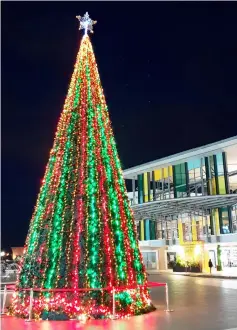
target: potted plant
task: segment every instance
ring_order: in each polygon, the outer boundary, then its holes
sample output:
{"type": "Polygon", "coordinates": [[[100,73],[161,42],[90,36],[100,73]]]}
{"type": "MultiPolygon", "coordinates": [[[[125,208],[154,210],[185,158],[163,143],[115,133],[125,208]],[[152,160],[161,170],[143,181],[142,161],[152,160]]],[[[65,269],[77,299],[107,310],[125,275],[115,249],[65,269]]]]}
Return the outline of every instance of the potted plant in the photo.
{"type": "Polygon", "coordinates": [[[200,273],[201,271],[201,267],[199,262],[192,262],[190,265],[190,271],[196,273],[200,273]]]}
{"type": "Polygon", "coordinates": [[[173,272],[185,272],[186,270],[186,266],[184,262],[179,258],[181,257],[177,257],[176,262],[175,264],[174,262],[173,268],[173,272]]]}

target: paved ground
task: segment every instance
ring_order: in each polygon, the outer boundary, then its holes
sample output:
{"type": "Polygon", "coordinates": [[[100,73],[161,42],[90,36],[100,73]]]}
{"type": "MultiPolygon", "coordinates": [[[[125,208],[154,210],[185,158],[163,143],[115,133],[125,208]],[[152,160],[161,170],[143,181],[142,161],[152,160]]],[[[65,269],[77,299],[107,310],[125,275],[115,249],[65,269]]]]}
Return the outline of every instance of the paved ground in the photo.
{"type": "Polygon", "coordinates": [[[186,276],[212,278],[232,279],[237,279],[237,269],[236,267],[232,267],[227,270],[223,271],[217,271],[214,269],[211,274],[208,272],[199,273],[181,272],[173,272],[173,270],[149,270],[149,273],[152,274],[162,274],[179,275],[186,276]]]}
{"type": "Polygon", "coordinates": [[[77,321],[55,322],[38,322],[26,323],[22,320],[13,318],[3,317],[2,322],[2,330],[94,330],[100,330],[104,329],[111,330],[204,330],[237,330],[237,280],[200,278],[180,276],[165,275],[152,275],[148,277],[150,281],[168,282],[170,294],[170,305],[174,310],[173,314],[164,312],[165,306],[164,288],[156,288],[152,289],[152,295],[153,303],[157,306],[158,310],[152,313],[146,315],[134,317],[125,320],[107,321],[90,321],[85,324],[77,321]]]}

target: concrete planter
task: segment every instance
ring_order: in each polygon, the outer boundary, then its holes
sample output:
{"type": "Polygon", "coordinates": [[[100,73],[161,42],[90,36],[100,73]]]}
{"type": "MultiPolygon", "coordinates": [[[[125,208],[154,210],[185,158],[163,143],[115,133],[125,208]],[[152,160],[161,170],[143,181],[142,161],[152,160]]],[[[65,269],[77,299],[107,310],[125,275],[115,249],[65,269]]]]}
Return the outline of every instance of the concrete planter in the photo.
{"type": "Polygon", "coordinates": [[[202,271],[200,267],[199,266],[183,267],[185,266],[175,265],[173,268],[173,272],[186,272],[197,273],[201,273],[202,271]]]}

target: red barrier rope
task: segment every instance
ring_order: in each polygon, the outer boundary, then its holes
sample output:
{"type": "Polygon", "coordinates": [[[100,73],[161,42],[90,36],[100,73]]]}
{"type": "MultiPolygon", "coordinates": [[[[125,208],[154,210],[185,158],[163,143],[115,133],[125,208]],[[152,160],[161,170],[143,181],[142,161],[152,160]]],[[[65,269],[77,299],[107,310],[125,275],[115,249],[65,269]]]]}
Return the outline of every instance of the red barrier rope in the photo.
{"type": "Polygon", "coordinates": [[[147,285],[134,285],[117,287],[113,287],[95,288],[80,288],[76,289],[66,288],[46,289],[42,288],[20,288],[17,290],[22,291],[28,291],[32,290],[36,292],[75,292],[86,291],[84,292],[91,291],[104,291],[102,290],[109,291],[113,291],[113,289],[118,292],[119,291],[123,291],[129,289],[134,289],[148,287],[157,287],[166,286],[166,283],[152,282],[148,282],[147,285]]]}
{"type": "Polygon", "coordinates": [[[166,286],[167,283],[152,282],[148,282],[148,287],[155,287],[166,286]]]}

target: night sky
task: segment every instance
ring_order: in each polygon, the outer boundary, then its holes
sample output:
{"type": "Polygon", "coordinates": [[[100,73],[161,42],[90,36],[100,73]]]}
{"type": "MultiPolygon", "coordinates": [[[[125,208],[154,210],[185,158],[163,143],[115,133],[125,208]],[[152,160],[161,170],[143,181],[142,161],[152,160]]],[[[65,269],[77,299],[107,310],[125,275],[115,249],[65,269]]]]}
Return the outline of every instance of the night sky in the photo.
{"type": "Polygon", "coordinates": [[[89,12],[91,18],[98,21],[94,29],[95,33],[91,37],[122,163],[123,169],[236,135],[237,127],[237,2],[82,2],[2,2],[2,154],[2,247],[23,246],[28,227],[52,144],[57,124],[68,88],[82,33],[78,31],[78,22],[75,16],[89,12]]]}

